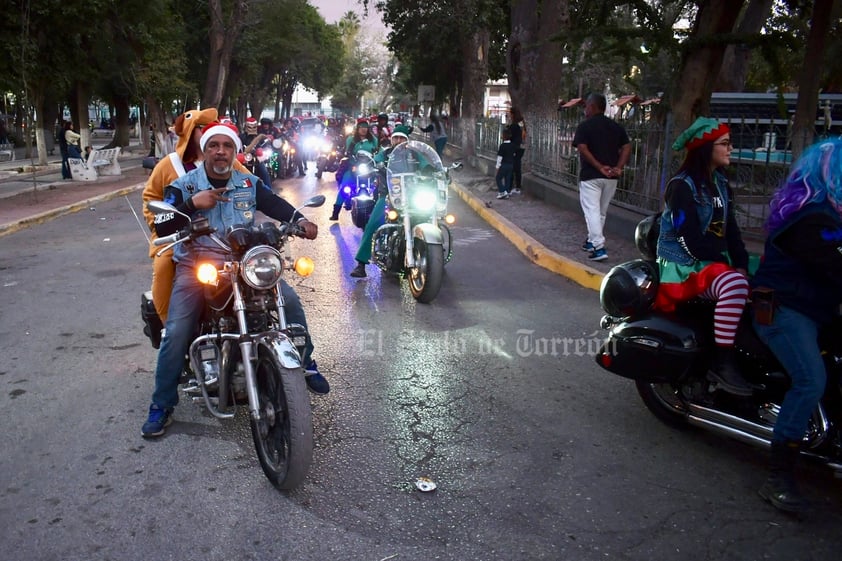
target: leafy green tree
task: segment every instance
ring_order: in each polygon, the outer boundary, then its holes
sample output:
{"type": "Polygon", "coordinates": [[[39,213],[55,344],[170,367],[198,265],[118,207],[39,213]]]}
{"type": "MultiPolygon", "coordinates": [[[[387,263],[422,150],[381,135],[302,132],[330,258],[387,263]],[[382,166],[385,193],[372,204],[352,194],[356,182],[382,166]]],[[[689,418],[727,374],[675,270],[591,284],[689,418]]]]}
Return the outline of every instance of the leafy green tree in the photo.
{"type": "Polygon", "coordinates": [[[353,12],[346,12],[336,25],[343,47],[342,71],[338,82],[328,91],[332,96],[332,104],[334,109],[346,114],[354,115],[360,113],[362,96],[369,90],[374,81],[374,77],[371,71],[375,64],[374,54],[362,41],[361,33],[362,27],[358,16],[353,12]]]}

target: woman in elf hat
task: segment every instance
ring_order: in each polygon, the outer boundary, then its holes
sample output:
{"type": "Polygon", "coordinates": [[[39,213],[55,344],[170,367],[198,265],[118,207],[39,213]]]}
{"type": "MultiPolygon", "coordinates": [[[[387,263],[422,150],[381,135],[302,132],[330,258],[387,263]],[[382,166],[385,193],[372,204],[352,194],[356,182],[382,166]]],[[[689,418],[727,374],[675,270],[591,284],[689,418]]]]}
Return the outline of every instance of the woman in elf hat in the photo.
{"type": "Polygon", "coordinates": [[[753,388],[742,376],[735,362],[734,341],[739,321],[746,303],[749,287],[746,272],[748,257],[734,213],[731,193],[723,168],[730,164],[731,143],[729,126],[712,118],[700,117],[678,137],[672,147],[676,150],[686,149],[686,156],[676,176],[671,179],[665,191],[665,207],[661,217],[657,252],[660,275],[660,286],[655,306],[663,311],[672,311],[677,303],[696,298],[715,301],[714,330],[716,353],[708,378],[729,393],[746,396],[752,395],[753,388]]]}
{"type": "Polygon", "coordinates": [[[344,156],[336,173],[336,180],[340,190],[337,196],[330,219],[330,220],[335,221],[339,219],[339,214],[345,200],[341,190],[343,185],[347,185],[353,178],[352,172],[349,168],[349,158],[355,155],[358,151],[363,150],[373,153],[377,151],[379,146],[377,140],[370,131],[369,123],[364,119],[359,119],[354,133],[346,139],[344,156]]]}

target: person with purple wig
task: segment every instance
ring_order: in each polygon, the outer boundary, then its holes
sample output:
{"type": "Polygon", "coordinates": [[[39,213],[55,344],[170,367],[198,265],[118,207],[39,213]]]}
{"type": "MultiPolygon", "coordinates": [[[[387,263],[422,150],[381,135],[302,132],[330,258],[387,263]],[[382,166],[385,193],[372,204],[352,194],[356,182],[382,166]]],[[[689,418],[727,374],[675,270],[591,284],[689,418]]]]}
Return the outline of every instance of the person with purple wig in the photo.
{"type": "Polygon", "coordinates": [[[794,471],[809,419],[823,395],[827,377],[818,341],[819,332],[838,315],[842,301],[842,139],[836,138],[820,142],[808,148],[794,164],[785,182],[772,199],[766,227],[768,232],[763,260],[751,282],[757,301],[762,293],[770,304],[771,314],[755,314],[754,325],[758,335],[774,353],[791,378],[791,385],[784,398],[774,427],[768,478],[759,491],[760,496],[782,511],[803,512],[808,505],[796,486],[794,471]]]}

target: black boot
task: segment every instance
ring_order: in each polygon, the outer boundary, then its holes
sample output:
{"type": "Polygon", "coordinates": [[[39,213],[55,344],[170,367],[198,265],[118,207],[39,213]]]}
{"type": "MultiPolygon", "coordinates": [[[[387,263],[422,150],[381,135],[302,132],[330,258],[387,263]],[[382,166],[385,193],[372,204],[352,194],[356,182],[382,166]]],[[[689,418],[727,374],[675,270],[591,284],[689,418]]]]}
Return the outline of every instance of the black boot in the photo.
{"type": "Polygon", "coordinates": [[[800,447],[799,443],[794,441],[773,441],[771,447],[770,472],[768,479],[758,491],[760,496],[777,508],[783,511],[793,513],[802,513],[808,509],[808,502],[799,492],[795,481],[794,470],[798,459],[800,447]]]}
{"type": "Polygon", "coordinates": [[[720,388],[729,393],[740,396],[751,396],[756,388],[744,379],[736,363],[735,350],[731,347],[721,347],[717,346],[714,361],[707,374],[707,378],[712,381],[717,383],[720,388]]]}
{"type": "Polygon", "coordinates": [[[365,268],[365,263],[359,262],[355,268],[350,274],[351,277],[358,278],[365,278],[367,275],[365,268]]]}
{"type": "Polygon", "coordinates": [[[339,218],[339,214],[341,210],[342,206],[341,204],[339,205],[334,205],[333,208],[333,212],[329,219],[332,221],[337,221],[339,218]]]}

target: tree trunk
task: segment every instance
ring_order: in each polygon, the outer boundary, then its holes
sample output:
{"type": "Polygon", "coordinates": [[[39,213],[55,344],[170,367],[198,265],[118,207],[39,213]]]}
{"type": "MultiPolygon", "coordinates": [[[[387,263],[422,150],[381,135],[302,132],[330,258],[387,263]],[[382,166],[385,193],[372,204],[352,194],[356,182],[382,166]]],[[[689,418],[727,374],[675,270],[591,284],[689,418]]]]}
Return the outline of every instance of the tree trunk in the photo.
{"type": "MultiPolygon", "coordinates": [[[[725,57],[716,84],[716,91],[729,92],[740,92],[744,90],[749,68],[749,60],[752,49],[745,43],[731,44],[726,48],[725,57]]],[[[741,36],[747,36],[759,33],[770,14],[774,0],[750,0],[740,21],[736,33],[741,36]]]]}
{"type": "Polygon", "coordinates": [[[209,0],[208,4],[210,15],[211,26],[209,31],[210,49],[210,56],[207,77],[202,102],[202,107],[210,107],[219,108],[226,90],[228,74],[234,46],[242,30],[249,5],[248,0],[235,0],[233,7],[227,18],[223,11],[222,0],[209,0]]]}
{"type": "Polygon", "coordinates": [[[733,30],[743,4],[745,0],[703,0],[700,4],[691,38],[687,42],[680,69],[673,92],[671,108],[674,115],[676,131],[684,130],[696,117],[708,114],[713,85],[721,67],[727,44],[716,36],[729,33],[733,30]]]}
{"type": "Polygon", "coordinates": [[[129,145],[129,117],[130,107],[128,97],[124,96],[116,96],[113,110],[114,120],[114,133],[111,141],[104,147],[107,148],[125,147],[129,145]]]}
{"type": "Polygon", "coordinates": [[[811,144],[814,137],[822,63],[825,56],[827,41],[834,14],[838,12],[840,0],[815,0],[811,20],[811,25],[808,35],[804,61],[798,81],[798,96],[791,134],[793,159],[797,158],[806,146],[811,144]]]}
{"type": "Polygon", "coordinates": [[[168,126],[166,113],[157,99],[146,98],[147,108],[147,126],[151,124],[155,138],[155,146],[156,150],[155,155],[160,158],[165,155],[166,138],[168,131],[168,126]]]}
{"type": "MultiPolygon", "coordinates": [[[[76,105],[75,114],[78,128],[77,132],[81,135],[80,146],[81,150],[86,146],[91,144],[91,131],[89,125],[89,94],[87,88],[80,82],[75,83],[75,101],[76,105]]],[[[73,118],[73,111],[70,116],[73,118]]]]}
{"type": "Polygon", "coordinates": [[[462,80],[463,85],[462,92],[461,119],[463,156],[472,157],[476,155],[475,131],[477,118],[483,114],[483,103],[485,87],[488,76],[488,57],[490,42],[490,32],[486,29],[479,29],[467,36],[462,46],[462,57],[465,62],[462,80]]]}
{"type": "Polygon", "coordinates": [[[511,32],[507,49],[506,64],[509,91],[513,106],[517,106],[527,118],[555,118],[561,81],[563,46],[557,36],[570,29],[570,21],[568,0],[520,0],[511,3],[511,32]]]}
{"type": "MultiPolygon", "coordinates": [[[[44,135],[45,123],[42,121],[45,114],[45,97],[43,92],[35,92],[32,96],[34,112],[38,117],[38,122],[34,123],[35,141],[35,147],[37,150],[37,165],[47,165],[47,156],[44,135]]],[[[29,133],[27,135],[27,143],[31,142],[29,133]]]]}

